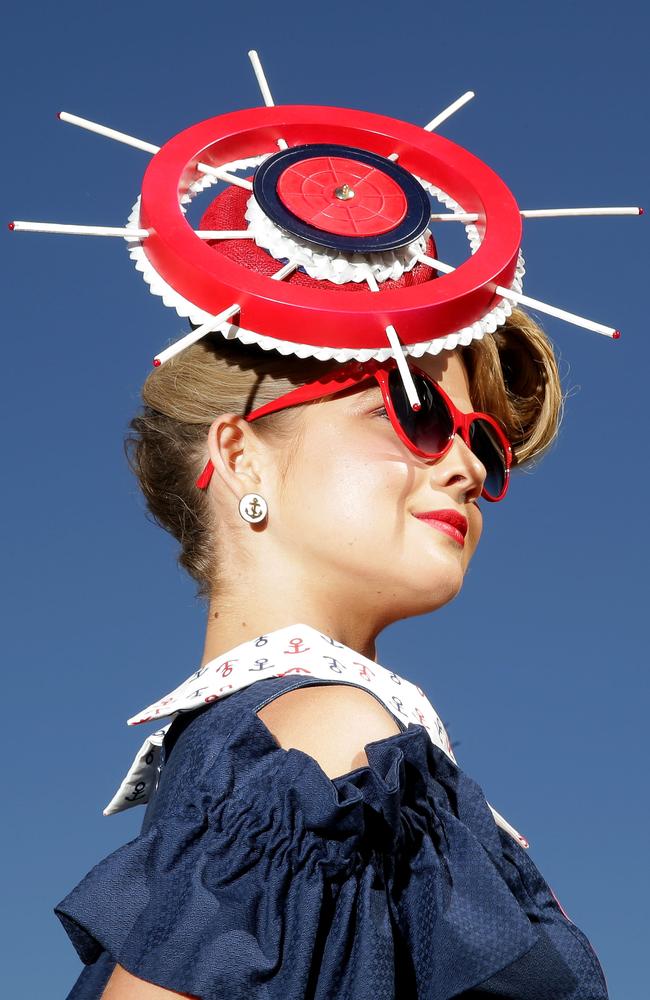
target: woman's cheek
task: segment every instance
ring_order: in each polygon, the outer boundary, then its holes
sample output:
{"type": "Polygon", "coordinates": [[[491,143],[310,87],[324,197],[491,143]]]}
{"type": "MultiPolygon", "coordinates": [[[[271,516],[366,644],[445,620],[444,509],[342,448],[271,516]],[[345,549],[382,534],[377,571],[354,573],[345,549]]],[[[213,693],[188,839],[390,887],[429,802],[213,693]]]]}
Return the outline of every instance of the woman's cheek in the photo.
{"type": "Polygon", "coordinates": [[[314,451],[309,462],[303,465],[301,480],[297,492],[295,514],[297,518],[308,520],[318,534],[334,532],[339,537],[345,535],[347,539],[354,532],[355,524],[362,523],[368,518],[373,506],[371,489],[365,477],[362,463],[346,460],[340,455],[335,455],[328,446],[314,451]]]}
{"type": "Polygon", "coordinates": [[[395,533],[401,492],[385,463],[379,464],[356,457],[352,462],[338,461],[335,472],[330,481],[329,495],[326,501],[328,522],[337,524],[337,535],[341,543],[360,546],[357,556],[366,561],[374,551],[374,559],[378,556],[376,548],[378,538],[382,538],[388,544],[395,533]]]}

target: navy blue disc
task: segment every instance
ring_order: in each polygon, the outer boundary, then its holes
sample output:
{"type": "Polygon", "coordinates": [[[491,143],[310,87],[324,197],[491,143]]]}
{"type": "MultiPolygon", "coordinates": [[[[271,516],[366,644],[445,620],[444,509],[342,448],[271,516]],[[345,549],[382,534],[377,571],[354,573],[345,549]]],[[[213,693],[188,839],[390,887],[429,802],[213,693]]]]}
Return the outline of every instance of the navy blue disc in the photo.
{"type": "Polygon", "coordinates": [[[306,144],[279,151],[258,167],[253,178],[253,193],[263,212],[281,229],[302,241],[346,253],[368,253],[394,250],[411,243],[424,233],[430,223],[431,205],[428,194],[411,173],[386,157],[363,149],[334,144],[306,144]]]}

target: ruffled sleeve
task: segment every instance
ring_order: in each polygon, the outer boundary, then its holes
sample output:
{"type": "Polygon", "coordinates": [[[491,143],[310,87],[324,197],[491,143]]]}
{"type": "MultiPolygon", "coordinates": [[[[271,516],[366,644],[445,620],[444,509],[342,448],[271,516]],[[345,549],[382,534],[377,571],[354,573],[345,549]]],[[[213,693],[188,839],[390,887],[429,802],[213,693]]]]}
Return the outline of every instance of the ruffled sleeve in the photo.
{"type": "Polygon", "coordinates": [[[489,983],[498,983],[501,997],[606,1000],[607,992],[585,944],[567,920],[530,859],[509,835],[497,827],[480,788],[431,742],[424,727],[411,723],[406,731],[366,745],[367,765],[331,781],[314,759],[300,750],[280,748],[260,718],[251,710],[217,757],[198,753],[193,739],[180,739],[163,773],[154,806],[140,835],[101,861],[54,909],[86,966],[109,957],[137,976],[171,990],[210,1000],[238,996],[263,1000],[332,1000],[392,1000],[410,997],[446,1000],[474,988],[495,994],[489,983]],[[592,993],[576,992],[579,978],[570,966],[576,945],[582,962],[592,963],[592,993]]]}

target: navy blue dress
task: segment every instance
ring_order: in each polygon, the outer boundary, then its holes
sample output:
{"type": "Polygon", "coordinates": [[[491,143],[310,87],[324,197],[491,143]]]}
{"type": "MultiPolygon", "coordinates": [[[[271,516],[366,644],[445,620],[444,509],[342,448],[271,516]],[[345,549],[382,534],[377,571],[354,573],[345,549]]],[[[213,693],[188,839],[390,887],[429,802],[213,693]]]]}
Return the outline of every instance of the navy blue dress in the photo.
{"type": "Polygon", "coordinates": [[[140,835],[101,860],[54,909],[85,966],[66,1000],[99,1000],[116,962],[135,975],[170,990],[212,1000],[442,1000],[491,997],[521,1000],[608,1000],[602,968],[585,934],[567,918],[525,849],[495,823],[481,788],[433,744],[424,727],[395,718],[401,733],[365,745],[368,765],[331,780],[309,754],[281,748],[255,712],[282,693],[315,680],[290,676],[263,679],[213,704],[176,716],[165,737],[157,788],[147,806],[140,835]]]}

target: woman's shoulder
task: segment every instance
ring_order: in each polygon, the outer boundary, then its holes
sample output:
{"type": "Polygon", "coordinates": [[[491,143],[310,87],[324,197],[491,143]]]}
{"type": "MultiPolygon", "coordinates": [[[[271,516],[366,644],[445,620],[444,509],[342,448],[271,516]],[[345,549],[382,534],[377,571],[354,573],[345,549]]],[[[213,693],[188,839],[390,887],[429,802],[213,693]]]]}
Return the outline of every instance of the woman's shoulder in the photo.
{"type": "Polygon", "coordinates": [[[264,758],[263,747],[257,738],[263,729],[280,746],[289,741],[299,750],[329,744],[351,748],[365,735],[369,741],[399,732],[403,727],[374,696],[356,686],[338,681],[315,680],[312,676],[289,676],[265,678],[207,705],[175,716],[165,733],[161,749],[158,781],[149,801],[148,815],[170,803],[178,803],[188,791],[201,785],[214,792],[225,783],[240,783],[264,758]],[[153,810],[154,799],[159,803],[153,810]]]}
{"type": "Polygon", "coordinates": [[[164,737],[162,758],[166,767],[173,753],[177,761],[200,750],[207,767],[234,742],[238,741],[239,731],[254,714],[262,717],[279,729],[308,722],[321,729],[329,726],[334,737],[354,719],[364,729],[382,718],[392,734],[406,730],[406,724],[387,708],[383,701],[358,685],[337,679],[325,680],[307,676],[284,675],[265,678],[207,705],[175,716],[164,737]]]}
{"type": "Polygon", "coordinates": [[[200,786],[208,793],[216,793],[219,789],[239,787],[268,765],[268,748],[300,751],[309,754],[331,777],[348,760],[351,767],[368,763],[364,751],[366,743],[400,733],[407,727],[372,694],[355,685],[336,680],[316,680],[312,677],[290,675],[265,678],[201,708],[175,716],[163,739],[157,785],[148,807],[148,817],[171,803],[177,803],[200,786]]]}
{"type": "Polygon", "coordinates": [[[116,791],[104,810],[107,816],[138,805],[147,805],[146,820],[154,808],[154,799],[160,796],[161,776],[165,773],[165,785],[175,795],[186,793],[201,777],[215,785],[228,772],[222,763],[231,755],[233,764],[243,771],[251,762],[245,753],[232,754],[232,746],[246,740],[246,726],[251,714],[260,713],[282,744],[283,737],[296,741],[301,728],[310,738],[304,749],[313,746],[317,734],[324,747],[349,742],[362,723],[370,739],[406,729],[406,721],[375,691],[345,678],[319,676],[309,671],[293,669],[243,683],[240,677],[234,690],[224,692],[224,685],[193,686],[185,684],[181,708],[171,711],[176,699],[171,696],[161,699],[154,715],[147,710],[128,721],[137,725],[171,716],[170,722],[146,736],[116,791]]]}

